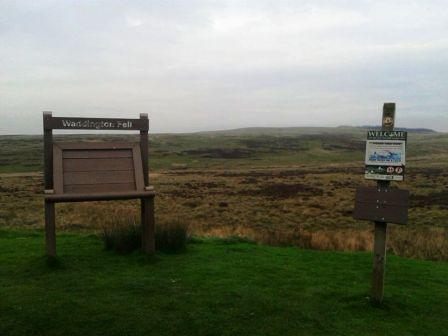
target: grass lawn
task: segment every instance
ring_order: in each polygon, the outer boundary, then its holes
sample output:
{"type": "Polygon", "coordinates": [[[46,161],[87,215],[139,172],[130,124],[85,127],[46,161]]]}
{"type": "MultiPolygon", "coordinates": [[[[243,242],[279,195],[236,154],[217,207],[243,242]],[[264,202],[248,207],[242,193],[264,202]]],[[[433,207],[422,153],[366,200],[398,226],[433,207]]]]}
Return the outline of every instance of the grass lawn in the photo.
{"type": "Polygon", "coordinates": [[[371,255],[367,253],[340,253],[299,250],[295,248],[269,247],[244,243],[232,243],[215,240],[191,243],[185,253],[171,255],[159,254],[149,259],[138,253],[123,256],[104,251],[100,240],[92,235],[65,233],[58,235],[59,265],[48,266],[43,255],[43,235],[41,231],[2,229],[0,233],[0,335],[240,335],[448,335],[448,263],[409,260],[393,256],[388,256],[385,304],[381,307],[373,307],[369,300],[371,265],[371,255]]]}

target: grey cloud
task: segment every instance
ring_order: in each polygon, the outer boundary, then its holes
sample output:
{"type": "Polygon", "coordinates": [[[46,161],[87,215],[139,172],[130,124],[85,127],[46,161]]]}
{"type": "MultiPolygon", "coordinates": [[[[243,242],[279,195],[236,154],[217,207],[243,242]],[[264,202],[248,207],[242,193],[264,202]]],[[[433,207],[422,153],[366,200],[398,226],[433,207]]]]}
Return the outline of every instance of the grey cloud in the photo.
{"type": "Polygon", "coordinates": [[[150,112],[152,132],[189,131],[250,126],[267,126],[365,124],[377,122],[383,101],[397,101],[399,121],[408,126],[425,126],[448,132],[447,112],[448,38],[448,10],[443,1],[320,1],[47,1],[0,1],[0,108],[0,133],[37,133],[41,131],[41,110],[51,110],[60,115],[134,116],[141,112],[150,112]]]}

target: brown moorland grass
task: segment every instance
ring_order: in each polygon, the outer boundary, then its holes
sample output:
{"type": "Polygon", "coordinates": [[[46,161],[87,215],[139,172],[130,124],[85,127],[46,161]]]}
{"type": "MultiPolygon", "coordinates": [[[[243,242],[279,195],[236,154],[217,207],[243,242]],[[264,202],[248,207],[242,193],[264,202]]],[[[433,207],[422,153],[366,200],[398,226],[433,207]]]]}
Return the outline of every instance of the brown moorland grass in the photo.
{"type": "MultiPolygon", "coordinates": [[[[370,184],[363,179],[360,168],[345,164],[335,164],[322,167],[309,167],[217,170],[193,170],[189,169],[160,171],[150,177],[158,193],[156,201],[156,218],[159,223],[180,219],[189,224],[189,233],[197,236],[244,237],[257,242],[273,245],[291,245],[306,248],[326,250],[372,250],[373,224],[352,219],[354,191],[357,186],[370,184]]],[[[390,225],[388,248],[391,252],[402,256],[438,260],[448,260],[448,214],[447,197],[448,175],[444,168],[409,168],[406,181],[399,187],[410,189],[412,194],[412,205],[407,226],[390,225]]],[[[24,175],[1,175],[0,180],[0,226],[43,227],[42,176],[34,174],[24,175]]],[[[138,201],[72,203],[57,205],[57,230],[99,230],[106,218],[116,218],[124,213],[131,217],[139,214],[138,201]]]]}

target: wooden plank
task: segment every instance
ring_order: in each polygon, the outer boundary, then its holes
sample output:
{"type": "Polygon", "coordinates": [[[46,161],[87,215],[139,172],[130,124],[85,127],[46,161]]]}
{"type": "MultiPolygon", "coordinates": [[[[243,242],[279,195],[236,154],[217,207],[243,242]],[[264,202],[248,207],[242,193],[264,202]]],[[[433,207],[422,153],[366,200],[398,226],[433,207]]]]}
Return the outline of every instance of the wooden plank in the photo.
{"type": "Polygon", "coordinates": [[[367,220],[386,223],[407,224],[408,218],[408,206],[393,206],[381,204],[375,205],[368,203],[356,202],[353,217],[359,220],[367,220]]]}
{"type": "Polygon", "coordinates": [[[409,191],[395,188],[360,187],[356,189],[355,202],[367,203],[374,204],[381,204],[393,206],[393,205],[406,207],[409,206],[409,191]]]}
{"type": "Polygon", "coordinates": [[[113,192],[136,191],[135,182],[131,183],[109,183],[90,185],[70,185],[64,186],[64,193],[96,193],[113,192]]]}
{"type": "Polygon", "coordinates": [[[81,172],[68,172],[64,173],[64,188],[69,185],[91,185],[109,183],[134,183],[135,179],[133,170],[120,170],[116,171],[103,171],[81,172]]]}
{"type": "Polygon", "coordinates": [[[59,194],[63,192],[63,177],[62,156],[62,151],[59,146],[55,145],[53,147],[53,176],[54,192],[59,194]]]}
{"type": "Polygon", "coordinates": [[[113,149],[132,149],[132,147],[139,143],[133,142],[95,142],[58,142],[56,143],[61,149],[66,150],[73,149],[84,150],[113,149]]]}
{"type": "Polygon", "coordinates": [[[127,158],[132,157],[132,153],[130,149],[88,149],[84,150],[78,149],[67,149],[63,151],[63,159],[70,158],[127,158]]]}
{"type": "Polygon", "coordinates": [[[108,118],[92,118],[70,117],[50,117],[44,125],[45,129],[51,130],[52,129],[62,129],[85,130],[148,130],[149,124],[147,120],[138,119],[108,118]]]}
{"type": "Polygon", "coordinates": [[[137,190],[144,190],[145,186],[144,181],[144,177],[143,173],[142,164],[141,154],[139,146],[134,146],[133,151],[134,168],[135,176],[135,181],[137,190]]]}
{"type": "Polygon", "coordinates": [[[133,158],[110,158],[108,159],[63,159],[63,166],[64,172],[69,172],[96,171],[103,171],[126,170],[130,170],[134,169],[133,158]]]}
{"type": "Polygon", "coordinates": [[[155,191],[126,191],[124,192],[115,192],[93,193],[70,194],[50,195],[45,195],[45,201],[54,203],[61,202],[77,202],[98,201],[121,200],[134,199],[138,198],[155,197],[155,191]]]}

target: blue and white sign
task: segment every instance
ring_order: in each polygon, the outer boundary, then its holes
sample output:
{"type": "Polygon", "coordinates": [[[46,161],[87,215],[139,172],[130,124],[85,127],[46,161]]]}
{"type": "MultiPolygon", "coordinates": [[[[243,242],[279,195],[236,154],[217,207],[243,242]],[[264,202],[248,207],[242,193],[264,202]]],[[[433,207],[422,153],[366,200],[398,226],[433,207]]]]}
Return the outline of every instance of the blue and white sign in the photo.
{"type": "Polygon", "coordinates": [[[406,144],[407,133],[402,131],[369,131],[366,143],[366,147],[365,166],[366,164],[365,175],[365,179],[382,180],[387,180],[402,181],[404,177],[405,164],[406,144]]]}

